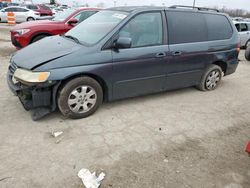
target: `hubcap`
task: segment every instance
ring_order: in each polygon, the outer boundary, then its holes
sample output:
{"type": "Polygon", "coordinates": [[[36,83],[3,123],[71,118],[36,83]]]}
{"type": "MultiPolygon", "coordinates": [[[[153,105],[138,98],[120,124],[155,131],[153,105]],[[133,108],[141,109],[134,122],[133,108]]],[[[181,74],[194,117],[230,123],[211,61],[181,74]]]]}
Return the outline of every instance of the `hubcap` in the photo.
{"type": "Polygon", "coordinates": [[[95,104],[97,99],[97,95],[95,91],[92,87],[88,86],[79,86],[71,92],[68,98],[68,105],[71,111],[75,112],[76,113],[84,113],[89,111],[95,104]]]}
{"type": "Polygon", "coordinates": [[[217,70],[215,70],[211,72],[210,73],[207,78],[206,83],[207,90],[208,89],[210,90],[216,87],[220,79],[220,72],[217,70]]]}

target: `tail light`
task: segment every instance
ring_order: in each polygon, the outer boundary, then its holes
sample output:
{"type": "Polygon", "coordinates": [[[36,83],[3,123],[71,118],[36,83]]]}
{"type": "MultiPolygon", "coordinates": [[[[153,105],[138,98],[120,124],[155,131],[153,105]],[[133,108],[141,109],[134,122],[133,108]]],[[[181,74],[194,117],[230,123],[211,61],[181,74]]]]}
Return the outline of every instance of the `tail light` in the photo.
{"type": "Polygon", "coordinates": [[[239,52],[240,52],[240,49],[241,45],[239,41],[237,44],[236,51],[239,52]]]}

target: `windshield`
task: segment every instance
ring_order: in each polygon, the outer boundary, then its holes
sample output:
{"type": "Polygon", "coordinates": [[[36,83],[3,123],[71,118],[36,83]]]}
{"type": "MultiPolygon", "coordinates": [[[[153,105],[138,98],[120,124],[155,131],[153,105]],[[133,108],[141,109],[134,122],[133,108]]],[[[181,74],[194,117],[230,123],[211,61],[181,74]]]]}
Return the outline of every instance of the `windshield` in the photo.
{"type": "Polygon", "coordinates": [[[55,14],[57,15],[51,20],[56,21],[63,21],[71,15],[75,10],[76,9],[69,9],[67,10],[66,10],[60,13],[55,14]]]}
{"type": "Polygon", "coordinates": [[[95,44],[108,34],[110,31],[124,19],[127,17],[128,13],[124,12],[115,11],[111,11],[105,10],[107,11],[101,11],[90,17],[75,27],[65,34],[65,35],[69,35],[75,37],[73,38],[77,38],[80,42],[84,44],[91,45],[95,44]]]}

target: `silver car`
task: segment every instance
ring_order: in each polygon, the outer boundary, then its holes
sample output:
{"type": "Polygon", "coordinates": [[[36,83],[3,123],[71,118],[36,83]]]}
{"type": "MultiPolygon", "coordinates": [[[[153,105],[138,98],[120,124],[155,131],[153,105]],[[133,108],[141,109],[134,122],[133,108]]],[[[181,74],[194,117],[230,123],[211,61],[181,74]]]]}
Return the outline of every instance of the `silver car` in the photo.
{"type": "Polygon", "coordinates": [[[234,21],[234,23],[238,31],[240,39],[241,47],[242,47],[246,48],[249,44],[250,46],[250,22],[242,21],[237,21],[239,22],[234,21]]]}
{"type": "Polygon", "coordinates": [[[34,11],[23,7],[13,6],[11,7],[7,7],[0,10],[0,21],[3,22],[7,22],[7,16],[8,12],[13,12],[15,16],[16,22],[20,23],[21,22],[32,21],[37,19],[40,18],[40,13],[34,11]]]}

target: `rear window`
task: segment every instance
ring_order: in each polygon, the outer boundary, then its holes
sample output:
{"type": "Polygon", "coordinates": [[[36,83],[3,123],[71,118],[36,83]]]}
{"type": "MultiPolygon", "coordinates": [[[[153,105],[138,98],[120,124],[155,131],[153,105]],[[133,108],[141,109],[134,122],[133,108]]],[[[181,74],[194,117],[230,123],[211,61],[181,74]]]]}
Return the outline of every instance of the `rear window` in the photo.
{"type": "Polygon", "coordinates": [[[169,43],[172,44],[199,42],[228,39],[232,36],[233,31],[230,23],[226,17],[222,15],[209,14],[199,13],[201,14],[190,12],[167,12],[168,27],[169,37],[169,43]]]}
{"type": "Polygon", "coordinates": [[[226,17],[226,16],[221,15],[205,14],[204,15],[207,23],[208,29],[208,39],[209,41],[214,40],[219,40],[228,39],[232,37],[233,31],[231,25],[226,17]]]}

